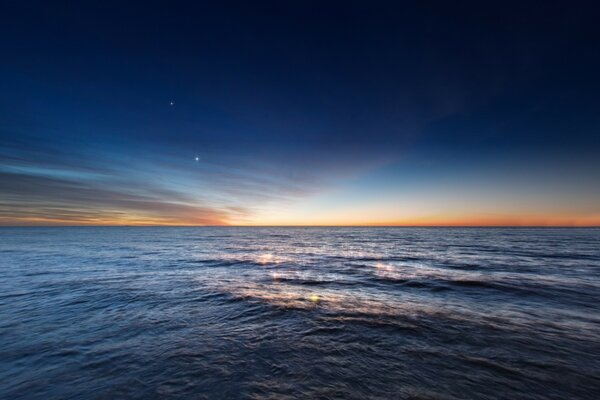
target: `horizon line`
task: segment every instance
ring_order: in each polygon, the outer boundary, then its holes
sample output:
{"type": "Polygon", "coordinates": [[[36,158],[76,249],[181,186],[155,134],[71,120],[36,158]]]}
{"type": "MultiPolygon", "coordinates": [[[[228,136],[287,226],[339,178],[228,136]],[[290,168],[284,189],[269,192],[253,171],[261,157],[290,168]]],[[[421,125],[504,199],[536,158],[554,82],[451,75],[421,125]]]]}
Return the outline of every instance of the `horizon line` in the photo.
{"type": "Polygon", "coordinates": [[[600,225],[207,225],[163,224],[138,224],[85,224],[63,225],[59,224],[51,225],[0,225],[0,228],[53,228],[68,227],[72,228],[95,227],[107,227],[156,228],[160,227],[173,228],[600,228],[600,225]]]}

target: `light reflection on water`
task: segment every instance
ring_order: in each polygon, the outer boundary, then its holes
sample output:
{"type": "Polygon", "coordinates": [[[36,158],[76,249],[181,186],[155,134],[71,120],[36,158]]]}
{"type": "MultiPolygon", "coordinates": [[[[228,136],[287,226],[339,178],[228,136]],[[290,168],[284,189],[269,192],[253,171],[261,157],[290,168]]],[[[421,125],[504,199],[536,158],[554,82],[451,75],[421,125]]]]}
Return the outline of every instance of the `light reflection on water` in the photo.
{"type": "Polygon", "coordinates": [[[0,394],[9,398],[65,398],[69,397],[168,398],[505,398],[595,398],[600,389],[600,316],[596,305],[600,299],[600,229],[244,228],[0,228],[0,394]]]}

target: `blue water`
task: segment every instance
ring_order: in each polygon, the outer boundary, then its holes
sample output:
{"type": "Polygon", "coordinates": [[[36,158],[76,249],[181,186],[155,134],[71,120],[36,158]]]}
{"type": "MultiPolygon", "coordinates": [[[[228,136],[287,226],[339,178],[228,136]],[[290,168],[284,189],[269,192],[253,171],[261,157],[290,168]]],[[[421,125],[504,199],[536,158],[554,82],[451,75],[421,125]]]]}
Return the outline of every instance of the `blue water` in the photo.
{"type": "Polygon", "coordinates": [[[0,399],[161,398],[256,399],[600,399],[600,229],[323,228],[104,228],[0,228],[0,399]]]}

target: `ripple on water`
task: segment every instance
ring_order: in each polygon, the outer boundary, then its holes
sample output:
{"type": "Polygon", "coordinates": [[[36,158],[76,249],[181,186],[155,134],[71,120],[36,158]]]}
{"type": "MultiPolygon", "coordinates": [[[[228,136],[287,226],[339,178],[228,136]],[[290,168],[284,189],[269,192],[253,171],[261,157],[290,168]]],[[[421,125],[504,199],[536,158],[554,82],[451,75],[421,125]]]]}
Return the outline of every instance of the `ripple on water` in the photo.
{"type": "Polygon", "coordinates": [[[599,316],[596,303],[600,296],[600,230],[522,229],[290,228],[87,228],[11,229],[0,229],[0,343],[0,393],[9,398],[227,398],[460,399],[464,398],[595,399],[600,391],[599,316]]]}

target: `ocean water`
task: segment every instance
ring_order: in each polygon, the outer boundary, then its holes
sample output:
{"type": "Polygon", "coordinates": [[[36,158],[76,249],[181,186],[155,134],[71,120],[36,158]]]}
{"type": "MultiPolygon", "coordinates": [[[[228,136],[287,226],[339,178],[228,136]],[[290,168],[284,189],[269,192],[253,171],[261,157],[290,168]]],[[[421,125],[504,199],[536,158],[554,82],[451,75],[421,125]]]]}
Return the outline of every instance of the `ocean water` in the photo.
{"type": "Polygon", "coordinates": [[[9,399],[399,399],[600,399],[600,229],[360,228],[71,228],[0,228],[0,398],[9,399]]]}

